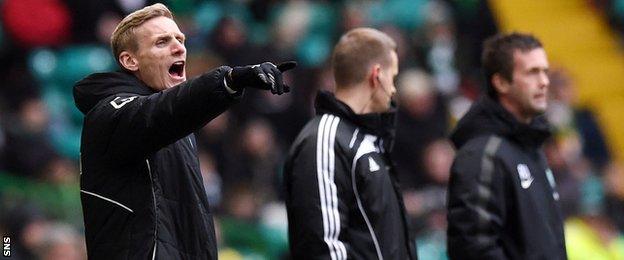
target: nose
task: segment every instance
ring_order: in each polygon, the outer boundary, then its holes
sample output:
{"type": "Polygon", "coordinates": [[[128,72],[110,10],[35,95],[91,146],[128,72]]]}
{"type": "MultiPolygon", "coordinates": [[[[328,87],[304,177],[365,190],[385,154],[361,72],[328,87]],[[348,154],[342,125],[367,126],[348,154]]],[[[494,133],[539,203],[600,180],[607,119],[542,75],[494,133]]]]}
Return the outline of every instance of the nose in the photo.
{"type": "Polygon", "coordinates": [[[550,82],[548,75],[546,72],[542,72],[540,76],[540,82],[539,82],[541,87],[545,87],[549,86],[550,82]]]}
{"type": "Polygon", "coordinates": [[[172,53],[176,56],[183,55],[186,53],[186,49],[183,43],[177,40],[174,40],[173,43],[172,49],[172,53]]]}
{"type": "Polygon", "coordinates": [[[394,84],[391,84],[390,92],[391,96],[394,96],[396,94],[397,90],[394,84]]]}

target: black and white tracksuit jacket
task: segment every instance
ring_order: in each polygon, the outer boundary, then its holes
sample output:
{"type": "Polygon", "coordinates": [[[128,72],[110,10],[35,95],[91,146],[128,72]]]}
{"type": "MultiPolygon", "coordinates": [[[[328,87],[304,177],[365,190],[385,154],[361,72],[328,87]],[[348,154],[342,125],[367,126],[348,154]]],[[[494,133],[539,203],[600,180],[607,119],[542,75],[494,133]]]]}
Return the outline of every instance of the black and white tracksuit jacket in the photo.
{"type": "Polygon", "coordinates": [[[291,147],[285,167],[286,202],[288,217],[290,248],[293,259],[416,259],[415,243],[409,238],[405,211],[401,195],[398,188],[394,168],[389,159],[389,152],[394,134],[394,113],[372,114],[357,115],[346,105],[327,92],[320,92],[316,99],[317,116],[304,127],[291,147]]]}
{"type": "Polygon", "coordinates": [[[93,259],[217,259],[217,252],[214,226],[200,171],[195,137],[192,133],[220,114],[237,101],[239,94],[231,94],[225,89],[224,76],[230,68],[222,67],[158,93],[127,72],[98,73],[88,76],[74,87],[75,104],[85,115],[81,144],[81,200],[83,209],[88,258],[93,259]]]}
{"type": "Polygon", "coordinates": [[[562,218],[559,207],[555,181],[541,148],[542,144],[549,135],[549,127],[543,117],[538,117],[529,124],[523,124],[518,121],[497,102],[488,97],[482,97],[459,122],[451,138],[458,150],[451,171],[448,198],[448,252],[451,259],[546,259],[550,260],[566,259],[566,253],[562,218]]]}

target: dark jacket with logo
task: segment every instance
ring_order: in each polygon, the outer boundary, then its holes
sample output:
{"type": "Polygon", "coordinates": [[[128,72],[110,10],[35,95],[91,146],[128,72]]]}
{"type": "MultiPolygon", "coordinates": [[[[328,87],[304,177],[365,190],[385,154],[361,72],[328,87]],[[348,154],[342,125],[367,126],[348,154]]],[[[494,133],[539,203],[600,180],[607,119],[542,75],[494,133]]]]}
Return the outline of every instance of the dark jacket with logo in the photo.
{"type": "Polygon", "coordinates": [[[238,100],[225,89],[223,78],[229,67],[221,67],[169,89],[156,92],[129,73],[119,72],[93,74],[79,82],[74,88],[75,105],[85,114],[81,145],[81,199],[83,208],[88,258],[93,259],[217,259],[217,253],[214,227],[200,172],[195,138],[192,133],[220,114],[238,100]]]}
{"type": "Polygon", "coordinates": [[[288,212],[290,248],[294,259],[416,259],[414,245],[409,238],[406,217],[402,198],[398,188],[395,171],[389,158],[389,153],[394,134],[394,113],[356,115],[347,105],[339,101],[329,92],[320,92],[316,100],[317,116],[304,127],[292,145],[285,168],[286,204],[288,212]]]}
{"type": "Polygon", "coordinates": [[[549,127],[543,117],[538,117],[529,124],[523,124],[518,121],[497,102],[487,97],[481,97],[459,122],[451,138],[458,151],[451,170],[448,198],[448,254],[453,259],[566,259],[566,255],[563,228],[555,182],[541,149],[542,144],[549,135],[549,127]]]}

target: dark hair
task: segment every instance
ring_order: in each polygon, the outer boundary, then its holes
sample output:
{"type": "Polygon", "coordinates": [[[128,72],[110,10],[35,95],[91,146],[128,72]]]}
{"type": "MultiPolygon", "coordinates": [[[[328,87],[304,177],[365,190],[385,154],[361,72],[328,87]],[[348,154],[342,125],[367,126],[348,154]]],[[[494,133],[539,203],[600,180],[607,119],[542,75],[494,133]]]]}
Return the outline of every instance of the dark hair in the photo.
{"type": "Polygon", "coordinates": [[[497,34],[488,38],[484,41],[481,61],[486,80],[486,90],[488,95],[493,98],[496,99],[498,95],[491,81],[493,75],[498,73],[505,79],[511,82],[513,79],[512,72],[513,74],[514,62],[513,55],[515,50],[519,50],[523,52],[527,52],[538,48],[542,48],[542,44],[537,38],[530,34],[514,32],[509,34],[497,34]]]}

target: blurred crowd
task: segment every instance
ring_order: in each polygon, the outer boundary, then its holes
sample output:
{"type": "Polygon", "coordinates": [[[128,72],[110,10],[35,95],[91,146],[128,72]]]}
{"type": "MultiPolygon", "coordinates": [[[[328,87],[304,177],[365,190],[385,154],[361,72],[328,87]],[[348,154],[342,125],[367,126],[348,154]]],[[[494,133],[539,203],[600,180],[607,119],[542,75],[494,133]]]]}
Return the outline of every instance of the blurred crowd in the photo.
{"type": "MultiPolygon", "coordinates": [[[[371,26],[384,31],[397,41],[400,69],[397,82],[399,107],[397,136],[393,153],[421,259],[445,259],[446,189],[455,149],[446,138],[453,126],[479,94],[482,80],[479,70],[480,43],[498,30],[485,0],[459,0],[316,1],[308,0],[162,0],[173,12],[178,24],[187,37],[187,73],[191,77],[223,64],[232,66],[272,61],[297,60],[298,69],[285,75],[293,93],[277,96],[261,92],[247,91],[241,103],[212,121],[197,133],[204,186],[214,212],[221,259],[288,259],[287,224],[281,184],[282,164],[289,146],[305,123],[314,115],[313,101],[317,91],[334,89],[329,60],[333,45],[341,34],[354,27],[371,26]]],[[[85,252],[79,191],[79,149],[82,114],[74,107],[72,93],[73,83],[90,73],[118,69],[108,46],[110,35],[121,18],[134,10],[156,2],[151,0],[0,0],[0,205],[0,234],[12,236],[12,254],[20,259],[85,259],[85,252]]],[[[611,160],[609,148],[590,109],[575,106],[574,79],[562,68],[552,68],[550,106],[546,115],[553,125],[554,135],[544,148],[558,184],[561,206],[566,219],[566,237],[571,259],[624,259],[624,165],[611,160]]]]}

